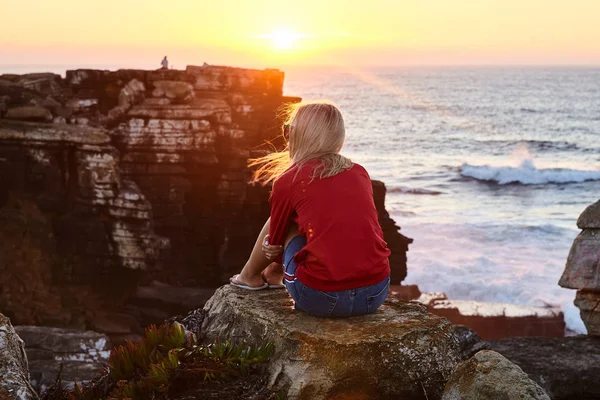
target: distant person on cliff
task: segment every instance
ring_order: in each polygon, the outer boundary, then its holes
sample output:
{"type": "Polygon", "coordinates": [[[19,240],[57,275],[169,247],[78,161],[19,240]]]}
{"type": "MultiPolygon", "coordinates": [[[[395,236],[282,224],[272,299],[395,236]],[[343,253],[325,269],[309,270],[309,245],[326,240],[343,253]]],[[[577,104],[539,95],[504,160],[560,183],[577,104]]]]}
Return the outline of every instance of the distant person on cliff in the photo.
{"type": "Polygon", "coordinates": [[[282,280],[295,303],[295,307],[311,315],[322,317],[348,317],[375,312],[387,297],[390,280],[389,251],[384,240],[373,198],[372,185],[367,170],[340,154],[345,138],[344,120],[340,110],[332,104],[318,102],[293,105],[283,129],[284,136],[288,142],[286,149],[251,161],[250,165],[256,167],[254,182],[273,182],[270,216],[259,235],[249,258],[241,272],[229,279],[232,285],[249,290],[283,287],[282,280]]]}
{"type": "Polygon", "coordinates": [[[165,56],[162,61],[161,64],[161,69],[167,69],[169,68],[169,64],[167,58],[167,56],[165,56]]]}

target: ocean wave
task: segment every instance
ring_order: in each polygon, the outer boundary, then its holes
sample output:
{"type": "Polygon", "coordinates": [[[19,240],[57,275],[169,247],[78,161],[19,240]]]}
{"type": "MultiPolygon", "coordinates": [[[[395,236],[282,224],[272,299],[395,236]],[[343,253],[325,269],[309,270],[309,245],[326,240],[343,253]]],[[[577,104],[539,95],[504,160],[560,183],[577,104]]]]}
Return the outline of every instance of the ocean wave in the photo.
{"type": "MultiPolygon", "coordinates": [[[[537,140],[533,139],[527,140],[528,139],[514,140],[496,140],[492,139],[490,140],[478,140],[477,143],[493,146],[499,149],[513,148],[516,146],[526,146],[534,151],[558,150],[563,151],[581,151],[586,152],[589,148],[581,148],[578,144],[565,141],[537,140]]],[[[597,149],[592,149],[593,151],[597,151],[597,149]]]]}
{"type": "Polygon", "coordinates": [[[535,185],[555,183],[579,183],[587,181],[591,181],[600,180],[600,170],[595,170],[553,169],[537,169],[530,160],[526,160],[518,167],[496,167],[485,165],[481,166],[471,165],[466,163],[461,166],[461,174],[462,176],[484,181],[494,181],[501,185],[509,184],[513,183],[527,185],[535,185]]]}
{"type": "Polygon", "coordinates": [[[389,194],[390,193],[401,193],[405,194],[422,195],[438,195],[443,194],[442,192],[431,190],[419,188],[401,187],[396,187],[388,189],[389,194]]]}

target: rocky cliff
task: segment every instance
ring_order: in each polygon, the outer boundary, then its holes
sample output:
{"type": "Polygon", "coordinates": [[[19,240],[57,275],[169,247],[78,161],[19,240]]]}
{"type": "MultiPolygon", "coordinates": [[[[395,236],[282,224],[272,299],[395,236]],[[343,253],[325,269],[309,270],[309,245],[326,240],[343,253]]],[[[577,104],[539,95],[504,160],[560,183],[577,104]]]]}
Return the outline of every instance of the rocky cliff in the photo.
{"type": "Polygon", "coordinates": [[[23,342],[13,328],[9,319],[0,313],[0,399],[13,400],[37,400],[39,397],[30,385],[30,376],[28,366],[27,357],[24,350],[23,342]]]}
{"type": "Polygon", "coordinates": [[[581,317],[590,335],[600,336],[600,200],[586,208],[577,221],[577,227],[583,230],[575,239],[570,251],[563,274],[558,284],[563,287],[577,290],[575,304],[580,310],[581,317]]]}
{"type": "MultiPolygon", "coordinates": [[[[0,75],[0,309],[17,324],[40,324],[125,332],[136,322],[119,313],[120,327],[115,328],[107,313],[121,310],[134,285],[156,279],[176,285],[216,287],[243,264],[268,213],[268,187],[247,184],[250,176],[247,159],[283,145],[277,112],[284,103],[297,102],[299,98],[283,96],[283,72],[276,70],[253,70],[213,66],[189,67],[183,71],[171,70],[67,71],[65,79],[55,74],[0,75]]],[[[393,281],[399,282],[406,276],[406,252],[411,239],[402,236],[384,208],[385,185],[374,182],[375,198],[385,236],[392,250],[393,281]]]]}

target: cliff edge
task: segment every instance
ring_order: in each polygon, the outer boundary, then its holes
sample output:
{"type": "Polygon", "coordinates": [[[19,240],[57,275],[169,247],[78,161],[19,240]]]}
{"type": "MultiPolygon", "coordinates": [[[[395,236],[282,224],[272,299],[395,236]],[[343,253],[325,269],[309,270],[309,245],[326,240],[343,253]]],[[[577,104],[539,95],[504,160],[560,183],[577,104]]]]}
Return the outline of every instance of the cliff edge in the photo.
{"type": "MultiPolygon", "coordinates": [[[[184,70],[79,70],[67,71],[65,78],[54,74],[0,75],[0,285],[0,307],[17,325],[45,325],[87,329],[123,335],[140,331],[139,318],[122,307],[137,285],[157,280],[175,285],[217,287],[244,264],[257,234],[269,214],[269,188],[248,184],[251,171],[247,167],[247,159],[284,146],[277,110],[284,104],[301,100],[283,95],[284,73],[276,69],[255,70],[215,66],[189,67],[184,70]]],[[[375,200],[386,239],[392,251],[391,261],[394,281],[398,284],[406,275],[406,251],[411,240],[403,236],[384,208],[385,185],[374,182],[375,200]]]]}

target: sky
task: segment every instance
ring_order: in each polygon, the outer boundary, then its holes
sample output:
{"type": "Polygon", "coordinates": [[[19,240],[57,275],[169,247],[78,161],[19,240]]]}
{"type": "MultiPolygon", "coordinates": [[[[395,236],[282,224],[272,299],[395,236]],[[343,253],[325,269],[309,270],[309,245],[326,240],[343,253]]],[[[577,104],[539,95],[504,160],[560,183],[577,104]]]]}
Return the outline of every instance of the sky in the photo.
{"type": "Polygon", "coordinates": [[[141,67],[158,67],[163,56],[168,55],[172,67],[183,68],[189,64],[221,64],[263,68],[296,65],[344,65],[367,66],[424,65],[600,65],[600,0],[305,0],[299,1],[267,0],[0,0],[0,65],[61,65],[141,67]]]}

